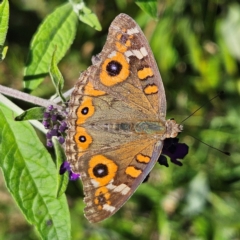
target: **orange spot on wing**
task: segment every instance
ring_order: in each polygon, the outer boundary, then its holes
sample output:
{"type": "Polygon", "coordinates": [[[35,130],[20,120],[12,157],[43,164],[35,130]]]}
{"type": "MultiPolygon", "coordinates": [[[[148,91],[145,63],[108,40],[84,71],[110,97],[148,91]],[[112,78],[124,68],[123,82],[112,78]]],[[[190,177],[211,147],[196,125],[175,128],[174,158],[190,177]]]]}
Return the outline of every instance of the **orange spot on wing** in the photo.
{"type": "Polygon", "coordinates": [[[150,95],[150,94],[154,94],[158,92],[158,87],[155,85],[148,85],[144,90],[145,94],[150,95]]]}
{"type": "Polygon", "coordinates": [[[99,183],[99,186],[104,186],[108,184],[115,176],[117,172],[118,166],[110,159],[109,159],[102,155],[96,155],[92,157],[89,162],[89,166],[88,173],[91,179],[93,179],[99,183]],[[107,166],[108,170],[108,175],[107,175],[103,177],[96,177],[93,172],[93,168],[99,164],[103,164],[107,166]]]}
{"type": "Polygon", "coordinates": [[[126,52],[127,51],[127,47],[119,42],[116,42],[116,45],[115,43],[117,51],[121,52],[122,53],[126,52]]]}
{"type": "Polygon", "coordinates": [[[131,41],[129,40],[128,39],[125,45],[126,47],[130,47],[131,45],[131,41]]]}
{"type": "Polygon", "coordinates": [[[88,97],[83,97],[83,102],[82,100],[81,104],[77,110],[77,120],[76,124],[79,125],[84,123],[87,119],[93,115],[95,110],[94,111],[94,107],[92,103],[92,98],[88,97]],[[82,110],[86,107],[88,108],[88,113],[86,115],[82,114],[82,110]]]}
{"type": "Polygon", "coordinates": [[[89,83],[85,86],[84,90],[84,94],[86,95],[93,96],[101,96],[107,94],[103,91],[94,89],[93,84],[91,82],[87,82],[89,83]]]}
{"type": "Polygon", "coordinates": [[[110,87],[118,83],[125,81],[128,77],[130,73],[129,68],[129,64],[122,53],[118,52],[117,51],[116,55],[110,58],[106,59],[102,65],[101,70],[100,77],[101,83],[105,85],[106,86],[110,87]],[[109,76],[106,70],[108,63],[112,62],[110,61],[115,61],[119,62],[122,66],[122,68],[119,74],[115,76],[109,76]]]}
{"type": "Polygon", "coordinates": [[[87,149],[92,142],[92,138],[86,131],[83,127],[76,127],[76,134],[74,136],[75,143],[76,143],[79,150],[82,151],[87,149]],[[81,142],[79,139],[79,137],[84,136],[86,140],[85,142],[81,142]]]}
{"type": "Polygon", "coordinates": [[[138,71],[138,78],[141,80],[143,80],[149,77],[152,77],[153,76],[153,72],[151,68],[149,67],[144,67],[144,68],[138,71]]]}
{"type": "Polygon", "coordinates": [[[95,191],[95,195],[96,197],[102,195],[103,195],[105,199],[109,199],[110,197],[110,193],[109,193],[107,188],[105,187],[101,187],[99,188],[95,191]]]}
{"type": "Polygon", "coordinates": [[[133,178],[137,178],[142,172],[142,170],[138,169],[137,170],[134,166],[130,166],[126,168],[125,173],[133,178]]]}
{"type": "Polygon", "coordinates": [[[148,156],[146,156],[140,153],[140,155],[139,153],[136,157],[136,160],[141,163],[148,163],[150,161],[150,157],[148,156]]]}
{"type": "Polygon", "coordinates": [[[122,36],[122,34],[118,34],[117,36],[117,40],[120,40],[122,36]]]}
{"type": "Polygon", "coordinates": [[[110,197],[110,193],[109,193],[107,188],[105,187],[102,187],[98,188],[95,192],[95,197],[94,202],[96,205],[100,205],[101,206],[106,203],[109,205],[112,203],[108,200],[110,197]]]}

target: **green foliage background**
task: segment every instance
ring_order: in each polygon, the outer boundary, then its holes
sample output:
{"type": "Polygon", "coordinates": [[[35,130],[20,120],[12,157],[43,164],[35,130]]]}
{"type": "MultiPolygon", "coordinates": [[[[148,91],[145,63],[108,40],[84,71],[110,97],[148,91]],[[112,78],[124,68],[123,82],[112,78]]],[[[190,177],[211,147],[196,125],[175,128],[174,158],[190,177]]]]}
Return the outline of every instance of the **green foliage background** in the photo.
{"type": "MultiPolygon", "coordinates": [[[[180,136],[180,141],[189,145],[190,150],[181,167],[171,164],[169,168],[157,165],[152,172],[148,183],[142,184],[130,200],[112,217],[101,223],[93,225],[89,224],[83,215],[83,196],[81,182],[70,183],[67,190],[67,196],[71,213],[72,239],[144,239],[240,239],[240,174],[240,126],[238,118],[240,114],[240,75],[239,71],[240,49],[240,5],[237,0],[214,0],[196,1],[180,0],[176,1],[168,0],[158,1],[158,8],[159,20],[155,21],[131,0],[101,1],[92,0],[86,2],[87,6],[97,14],[104,30],[98,32],[83,23],[79,24],[77,35],[72,47],[59,65],[65,79],[65,90],[71,88],[77,80],[80,72],[86,69],[91,63],[91,56],[100,52],[105,41],[108,28],[115,16],[122,12],[126,13],[136,20],[148,38],[161,73],[165,87],[168,105],[167,118],[174,118],[179,122],[185,119],[188,115],[206,102],[220,90],[225,90],[225,98],[221,100],[215,100],[204,107],[184,123],[184,131],[180,136]],[[196,141],[191,135],[220,149],[231,152],[230,158],[196,141]]],[[[31,39],[43,19],[64,1],[54,1],[31,0],[23,2],[10,0],[10,20],[7,41],[9,48],[6,58],[0,65],[0,84],[19,89],[23,87],[23,71],[31,39]]],[[[33,227],[27,223],[6,190],[1,175],[0,178],[0,239],[38,239],[33,227]]],[[[47,98],[55,92],[49,77],[46,77],[43,84],[33,91],[34,95],[47,98]]],[[[25,109],[30,106],[16,100],[18,105],[25,109]]]]}

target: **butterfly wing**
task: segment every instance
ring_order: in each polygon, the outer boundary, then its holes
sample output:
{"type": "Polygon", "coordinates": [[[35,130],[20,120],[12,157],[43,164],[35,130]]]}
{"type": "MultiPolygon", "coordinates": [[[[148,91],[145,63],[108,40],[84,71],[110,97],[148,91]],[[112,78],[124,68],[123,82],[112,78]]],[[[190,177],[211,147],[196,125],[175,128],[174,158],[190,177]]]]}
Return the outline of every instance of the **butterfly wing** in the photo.
{"type": "Polygon", "coordinates": [[[127,102],[128,104],[132,104],[144,111],[144,109],[153,109],[156,115],[165,120],[166,114],[166,100],[164,87],[157,65],[150,47],[142,31],[135,21],[132,18],[125,14],[120,14],[115,18],[110,27],[108,37],[101,53],[97,55],[97,59],[95,62],[97,76],[101,76],[99,81],[94,81],[93,84],[97,89],[101,89],[117,98],[127,102]],[[114,64],[116,62],[119,64],[114,64]]]}
{"type": "Polygon", "coordinates": [[[131,18],[124,14],[120,14],[111,24],[107,41],[102,51],[94,60],[94,64],[83,73],[72,94],[69,106],[68,131],[66,141],[66,154],[73,171],[80,174],[83,184],[86,205],[85,214],[90,222],[98,222],[112,215],[123,205],[149,173],[160,155],[162,147],[162,140],[157,140],[155,135],[143,133],[137,133],[135,127],[137,122],[144,122],[159,121],[164,128],[166,105],[165,94],[161,78],[149,46],[141,30],[131,18]]]}

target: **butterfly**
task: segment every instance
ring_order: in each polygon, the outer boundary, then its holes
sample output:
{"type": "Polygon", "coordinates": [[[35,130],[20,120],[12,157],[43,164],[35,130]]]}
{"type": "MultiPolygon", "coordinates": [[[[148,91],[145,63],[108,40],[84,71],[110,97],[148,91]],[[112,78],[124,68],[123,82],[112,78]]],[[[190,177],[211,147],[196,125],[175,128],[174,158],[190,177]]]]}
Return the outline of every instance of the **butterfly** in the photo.
{"type": "Polygon", "coordinates": [[[161,154],[164,139],[175,138],[183,128],[173,120],[166,120],[166,98],[163,83],[152,52],[143,32],[134,20],[126,14],[119,14],[111,24],[106,42],[100,54],[92,58],[93,65],[82,73],[72,92],[69,104],[69,112],[67,120],[68,128],[65,146],[66,156],[73,172],[80,175],[82,180],[86,206],[84,210],[86,218],[93,223],[103,220],[114,214],[128,200],[152,169],[161,154]]]}

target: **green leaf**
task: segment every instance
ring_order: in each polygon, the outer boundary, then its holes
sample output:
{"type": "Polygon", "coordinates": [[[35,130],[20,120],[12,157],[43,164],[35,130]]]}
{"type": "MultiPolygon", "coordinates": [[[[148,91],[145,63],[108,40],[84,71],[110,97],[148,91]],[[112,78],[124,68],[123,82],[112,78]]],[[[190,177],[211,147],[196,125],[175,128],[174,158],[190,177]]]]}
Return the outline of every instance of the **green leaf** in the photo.
{"type": "Polygon", "coordinates": [[[57,189],[56,196],[59,197],[64,193],[65,193],[66,189],[68,184],[69,178],[67,174],[60,175],[59,172],[61,164],[65,161],[66,161],[66,156],[64,150],[62,146],[59,142],[56,137],[53,137],[52,139],[54,146],[56,158],[56,166],[58,171],[57,172],[57,178],[58,180],[57,185],[57,189]]]}
{"type": "Polygon", "coordinates": [[[124,10],[125,9],[127,5],[127,1],[125,0],[117,0],[115,1],[117,6],[120,10],[124,10]]]}
{"type": "Polygon", "coordinates": [[[171,33],[171,31],[168,31],[169,27],[171,24],[172,20],[166,17],[161,19],[157,24],[151,39],[151,44],[152,50],[155,54],[155,58],[162,72],[170,71],[171,68],[175,66],[177,59],[177,52],[175,48],[173,46],[173,37],[171,33]],[[159,44],[159,38],[161,38],[161,44],[159,44]]]}
{"type": "Polygon", "coordinates": [[[99,31],[103,30],[102,29],[100,22],[99,22],[97,17],[88,7],[84,6],[83,7],[79,12],[79,17],[80,21],[81,21],[86,24],[90,26],[99,31]]]}
{"type": "Polygon", "coordinates": [[[78,18],[71,5],[68,3],[58,8],[51,14],[47,17],[40,27],[32,40],[29,53],[24,75],[24,86],[29,90],[33,90],[41,83],[48,72],[52,54],[54,50],[56,45],[61,46],[57,49],[56,56],[56,62],[58,63],[66,53],[73,41],[76,33],[78,18]]]}
{"type": "Polygon", "coordinates": [[[62,93],[63,88],[64,84],[64,80],[62,75],[58,68],[57,64],[56,55],[57,46],[54,51],[51,59],[51,63],[49,69],[49,71],[52,81],[59,96],[62,100],[64,102],[66,101],[62,93]]]}
{"type": "Polygon", "coordinates": [[[57,174],[56,168],[48,152],[38,138],[37,134],[28,122],[15,122],[12,118],[12,111],[0,103],[0,151],[1,153],[0,164],[5,180],[8,189],[28,221],[35,226],[42,239],[70,239],[70,220],[68,207],[65,195],[62,195],[60,198],[56,199],[57,174]]]}
{"type": "Polygon", "coordinates": [[[157,0],[135,0],[135,3],[145,12],[149,14],[149,15],[155,19],[157,19],[157,0]]]}
{"type": "Polygon", "coordinates": [[[6,56],[8,50],[8,46],[1,47],[0,45],[0,61],[4,60],[6,56]]]}
{"type": "Polygon", "coordinates": [[[44,107],[36,107],[29,109],[25,111],[21,114],[15,118],[15,121],[33,120],[42,120],[43,118],[43,114],[46,108],[44,107]]]}
{"type": "Polygon", "coordinates": [[[188,51],[189,57],[191,63],[193,68],[198,71],[204,71],[206,66],[202,59],[203,59],[203,52],[202,48],[199,43],[199,40],[197,36],[191,27],[187,18],[182,18],[178,23],[178,31],[180,36],[183,40],[186,47],[188,51]]]}
{"type": "Polygon", "coordinates": [[[3,0],[3,1],[0,5],[0,46],[3,46],[5,42],[6,37],[8,28],[9,16],[9,5],[8,0],[3,0]]]}
{"type": "Polygon", "coordinates": [[[239,45],[240,39],[240,30],[239,32],[240,26],[240,8],[239,4],[232,4],[229,8],[227,16],[222,22],[221,27],[222,36],[226,43],[229,50],[232,55],[233,56],[240,60],[240,43],[239,45]]]}
{"type": "Polygon", "coordinates": [[[202,211],[207,201],[208,195],[210,191],[206,174],[203,172],[199,172],[195,178],[193,179],[192,180],[190,184],[188,193],[186,199],[187,200],[187,204],[184,210],[185,213],[188,214],[194,214],[198,213],[202,211]]]}
{"type": "Polygon", "coordinates": [[[4,47],[4,44],[5,42],[8,29],[9,15],[9,5],[8,0],[3,0],[3,1],[0,5],[0,61],[4,59],[6,55],[7,49],[7,47],[4,47]]]}

